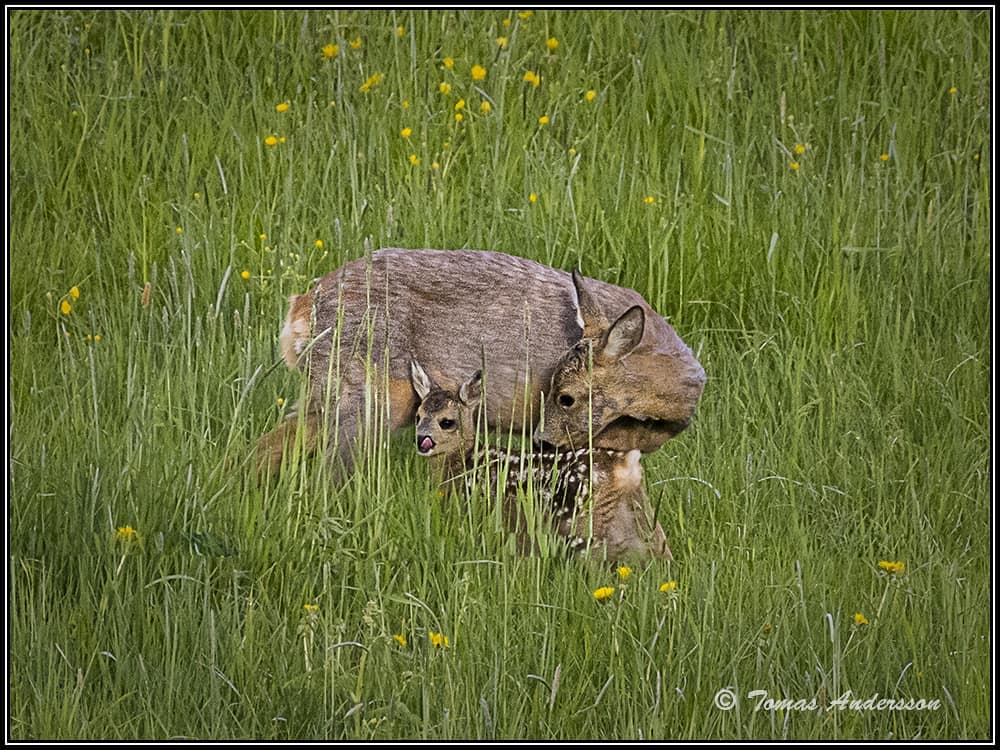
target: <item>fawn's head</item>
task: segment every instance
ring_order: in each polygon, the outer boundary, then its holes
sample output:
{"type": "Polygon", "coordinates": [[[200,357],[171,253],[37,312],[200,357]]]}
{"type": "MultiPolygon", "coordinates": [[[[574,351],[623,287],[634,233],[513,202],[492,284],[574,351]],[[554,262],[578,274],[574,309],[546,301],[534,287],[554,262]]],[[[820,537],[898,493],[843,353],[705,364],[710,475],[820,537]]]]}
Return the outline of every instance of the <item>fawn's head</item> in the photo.
{"type": "Polygon", "coordinates": [[[657,445],[687,428],[704,385],[704,371],[688,350],[665,353],[641,344],[647,324],[645,309],[637,304],[610,323],[598,302],[588,291],[582,277],[574,270],[573,275],[578,318],[583,330],[581,340],[559,360],[554,370],[544,404],[544,423],[534,433],[535,442],[574,447],[586,446],[592,436],[596,444],[622,449],[636,447],[629,442],[643,434],[657,445]],[[602,443],[597,437],[606,429],[609,440],[602,443]]]}
{"type": "Polygon", "coordinates": [[[418,453],[424,456],[445,455],[470,448],[475,438],[477,408],[482,397],[482,372],[478,371],[455,391],[436,386],[417,361],[411,359],[411,382],[421,402],[417,410],[416,440],[418,453]]]}

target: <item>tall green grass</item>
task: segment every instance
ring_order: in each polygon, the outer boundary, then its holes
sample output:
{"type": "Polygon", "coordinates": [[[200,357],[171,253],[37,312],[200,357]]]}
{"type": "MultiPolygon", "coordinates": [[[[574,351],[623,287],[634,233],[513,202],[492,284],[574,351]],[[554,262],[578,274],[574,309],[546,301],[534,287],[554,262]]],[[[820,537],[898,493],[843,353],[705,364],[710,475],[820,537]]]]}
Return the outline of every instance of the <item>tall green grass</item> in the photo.
{"type": "Polygon", "coordinates": [[[8,518],[9,738],[429,738],[986,738],[990,732],[989,277],[991,15],[986,11],[658,12],[254,12],[10,11],[9,514],[8,518]],[[295,459],[274,484],[252,480],[252,443],[286,414],[305,386],[280,364],[276,338],[287,295],[376,246],[485,248],[519,254],[638,289],[696,351],[710,377],[695,425],[643,463],[676,561],[636,567],[625,582],[607,566],[549,558],[519,559],[485,510],[442,501],[407,437],[379,437],[364,470],[342,490],[331,486],[323,462],[295,459]],[[935,711],[756,710],[751,690],[828,705],[841,694],[939,700],[935,711]],[[740,699],[729,712],[712,700],[726,686],[740,699]],[[906,562],[902,575],[879,570],[880,560],[906,562]],[[591,592],[609,584],[616,594],[602,605],[591,592]],[[430,632],[448,635],[448,648],[431,646],[430,632]]]}

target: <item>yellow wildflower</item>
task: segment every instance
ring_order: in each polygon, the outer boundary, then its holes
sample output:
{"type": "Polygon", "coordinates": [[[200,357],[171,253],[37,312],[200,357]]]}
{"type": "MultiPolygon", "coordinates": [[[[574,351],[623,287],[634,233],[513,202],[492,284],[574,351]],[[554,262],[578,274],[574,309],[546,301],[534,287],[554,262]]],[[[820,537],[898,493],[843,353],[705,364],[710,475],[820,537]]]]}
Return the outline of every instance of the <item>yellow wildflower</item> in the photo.
{"type": "Polygon", "coordinates": [[[267,238],[267,234],[265,233],[260,233],[259,235],[259,239],[262,240],[266,240],[267,238]]]}
{"type": "Polygon", "coordinates": [[[72,310],[72,307],[68,300],[62,299],[60,306],[60,310],[63,315],[69,315],[72,310]]]}
{"type": "Polygon", "coordinates": [[[794,154],[801,155],[805,152],[806,148],[803,144],[796,144],[794,147],[794,154]]]}
{"type": "Polygon", "coordinates": [[[240,275],[242,279],[247,280],[251,278],[251,272],[248,270],[244,269],[241,273],[240,275]]]}
{"type": "Polygon", "coordinates": [[[393,634],[393,639],[398,643],[401,648],[405,648],[407,645],[407,641],[405,637],[401,634],[393,634]]]}
{"type": "Polygon", "coordinates": [[[408,109],[410,106],[410,104],[408,100],[403,100],[401,105],[403,110],[404,109],[408,109]]]}
{"type": "Polygon", "coordinates": [[[440,93],[444,94],[448,94],[451,90],[451,85],[445,82],[440,83],[438,88],[440,93]]]}
{"type": "Polygon", "coordinates": [[[503,19],[502,24],[505,27],[509,27],[511,23],[511,19],[508,17],[503,19]]]}
{"type": "Polygon", "coordinates": [[[410,154],[408,158],[409,162],[413,165],[416,166],[420,164],[420,158],[415,154],[410,154]]]}
{"type": "Polygon", "coordinates": [[[651,205],[655,203],[655,197],[651,195],[647,195],[643,200],[646,204],[651,205]]]}
{"type": "Polygon", "coordinates": [[[481,65],[477,64],[471,68],[471,76],[473,80],[478,81],[484,80],[487,76],[487,72],[486,68],[481,65]]]}
{"type": "Polygon", "coordinates": [[[459,99],[456,103],[454,107],[456,111],[464,109],[466,103],[464,99],[459,99]]]}
{"type": "Polygon", "coordinates": [[[570,147],[568,150],[569,155],[574,156],[577,152],[578,151],[574,147],[570,147]]]}
{"type": "Polygon", "coordinates": [[[317,239],[314,244],[317,249],[321,249],[324,247],[324,243],[322,239],[317,239]]]}
{"type": "Polygon", "coordinates": [[[614,587],[600,587],[593,592],[593,598],[598,601],[604,601],[610,598],[614,593],[614,587]]]}
{"type": "Polygon", "coordinates": [[[523,81],[531,83],[536,89],[540,84],[540,77],[533,71],[526,71],[523,77],[523,81]]]}
{"type": "Polygon", "coordinates": [[[888,153],[882,153],[880,156],[880,160],[883,162],[887,162],[890,158],[888,153]]]}
{"type": "Polygon", "coordinates": [[[367,92],[374,86],[378,85],[384,77],[384,73],[375,73],[366,80],[358,89],[362,92],[367,92]]]}
{"type": "Polygon", "coordinates": [[[277,405],[279,406],[283,406],[286,400],[282,397],[278,397],[276,400],[277,405]]]}
{"type": "Polygon", "coordinates": [[[396,36],[402,38],[405,34],[405,30],[404,26],[400,25],[399,25],[396,30],[396,36]]]}
{"type": "Polygon", "coordinates": [[[797,161],[792,161],[789,166],[793,171],[797,171],[800,167],[800,163],[797,161]]]}
{"type": "Polygon", "coordinates": [[[485,115],[491,112],[492,107],[489,101],[483,100],[485,101],[481,102],[480,109],[481,113],[485,115]]]}
{"type": "Polygon", "coordinates": [[[457,113],[456,112],[455,117],[456,122],[462,122],[465,116],[461,113],[457,113]]]}
{"type": "Polygon", "coordinates": [[[282,102],[277,104],[275,108],[277,112],[282,113],[286,112],[290,107],[290,102],[282,102]]]}
{"type": "Polygon", "coordinates": [[[502,49],[506,49],[509,41],[507,36],[496,37],[496,44],[502,49]]]}
{"type": "Polygon", "coordinates": [[[69,296],[75,300],[80,298],[80,291],[78,286],[73,286],[69,291],[69,296]]]}
{"type": "Polygon", "coordinates": [[[631,568],[623,565],[618,567],[617,570],[619,576],[622,581],[627,580],[630,576],[632,572],[631,568]]]}
{"type": "Polygon", "coordinates": [[[896,575],[902,574],[905,570],[905,563],[901,561],[887,561],[883,560],[878,563],[879,568],[888,573],[896,575]]]}
{"type": "Polygon", "coordinates": [[[549,117],[546,115],[542,115],[544,116],[539,117],[538,122],[541,125],[547,125],[549,122],[549,117]]]}
{"type": "Polygon", "coordinates": [[[412,133],[412,128],[408,127],[404,127],[400,132],[401,137],[405,139],[409,138],[412,133]]]}
{"type": "Polygon", "coordinates": [[[530,203],[535,203],[537,200],[537,195],[533,192],[529,194],[529,198],[528,198],[530,203]]]}
{"type": "Polygon", "coordinates": [[[175,233],[179,235],[180,235],[184,232],[183,231],[182,227],[179,226],[175,228],[175,233]]]}
{"type": "MultiPolygon", "coordinates": [[[[436,170],[440,170],[440,166],[439,162],[436,161],[432,162],[432,169],[436,170]]],[[[445,496],[443,491],[439,494],[441,494],[441,496],[445,496]]]]}
{"type": "Polygon", "coordinates": [[[269,147],[275,147],[278,143],[277,137],[273,135],[268,135],[264,140],[265,145],[269,147]]]}
{"type": "Polygon", "coordinates": [[[449,69],[453,68],[454,62],[453,58],[449,57],[444,57],[443,64],[445,68],[449,69]]]}
{"type": "Polygon", "coordinates": [[[584,97],[587,102],[592,102],[596,98],[597,94],[595,90],[589,90],[585,93],[584,97]]]}
{"type": "Polygon", "coordinates": [[[357,38],[349,42],[349,46],[353,49],[360,49],[362,46],[362,40],[359,35],[357,38]]]}
{"type": "Polygon", "coordinates": [[[556,37],[551,37],[546,40],[546,45],[549,51],[554,51],[559,47],[559,43],[556,37]]]}
{"type": "Polygon", "coordinates": [[[115,537],[119,541],[128,543],[134,541],[137,536],[137,532],[129,525],[118,527],[115,533],[115,537]]]}
{"type": "Polygon", "coordinates": [[[440,648],[442,647],[447,648],[450,644],[448,636],[441,633],[437,633],[433,631],[429,631],[429,638],[432,645],[436,648],[440,648]]]}
{"type": "Polygon", "coordinates": [[[948,93],[953,96],[956,95],[957,91],[957,87],[953,85],[948,89],[948,93]]]}
{"type": "Polygon", "coordinates": [[[527,20],[533,15],[533,11],[529,10],[525,10],[527,11],[522,11],[518,13],[518,17],[522,20],[527,20]]]}
{"type": "Polygon", "coordinates": [[[339,45],[331,43],[326,45],[321,48],[324,59],[331,59],[335,57],[339,54],[339,45]]]}
{"type": "Polygon", "coordinates": [[[870,624],[868,620],[861,612],[856,612],[853,616],[854,623],[858,626],[870,624]]]}
{"type": "Polygon", "coordinates": [[[658,588],[661,593],[668,593],[675,592],[677,588],[677,583],[675,580],[671,580],[664,583],[658,588]]]}
{"type": "Polygon", "coordinates": [[[307,603],[302,606],[307,613],[312,614],[319,612],[319,605],[312,603],[307,603]]]}

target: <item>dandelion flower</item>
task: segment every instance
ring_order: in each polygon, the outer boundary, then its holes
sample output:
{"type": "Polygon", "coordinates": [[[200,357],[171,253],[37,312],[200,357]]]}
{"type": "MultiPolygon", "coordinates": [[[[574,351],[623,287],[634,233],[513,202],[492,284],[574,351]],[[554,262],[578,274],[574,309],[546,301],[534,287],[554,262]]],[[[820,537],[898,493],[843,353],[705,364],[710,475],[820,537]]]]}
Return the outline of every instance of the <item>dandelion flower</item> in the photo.
{"type": "Polygon", "coordinates": [[[487,72],[486,68],[481,65],[477,64],[471,68],[471,76],[473,80],[478,81],[484,80],[487,76],[487,72]]]}
{"type": "Polygon", "coordinates": [[[455,114],[455,118],[456,122],[462,122],[464,118],[463,114],[459,112],[455,114]]]}
{"type": "Polygon", "coordinates": [[[854,623],[858,626],[865,625],[869,624],[869,620],[860,612],[856,612],[853,616],[854,623]]]}
{"type": "Polygon", "coordinates": [[[408,127],[404,127],[400,132],[401,137],[405,139],[409,138],[412,133],[412,128],[408,127]]]}
{"type": "Polygon", "coordinates": [[[443,82],[439,84],[438,89],[440,93],[445,94],[449,94],[451,90],[451,86],[447,82],[443,82]]]}
{"type": "Polygon", "coordinates": [[[466,105],[466,103],[464,99],[459,99],[456,103],[454,107],[455,110],[458,111],[464,109],[466,105]]]}
{"type": "Polygon", "coordinates": [[[523,81],[530,83],[537,88],[540,84],[540,77],[533,71],[526,71],[523,77],[523,81]]]}
{"type": "Polygon", "coordinates": [[[450,645],[448,636],[441,633],[437,633],[433,631],[429,631],[429,639],[434,648],[440,648],[442,647],[446,648],[450,645]]]}
{"type": "Polygon", "coordinates": [[[65,299],[61,301],[60,310],[63,315],[69,315],[72,310],[72,306],[69,301],[65,299]]]}
{"type": "Polygon", "coordinates": [[[286,112],[290,108],[290,104],[288,101],[277,104],[275,108],[277,112],[282,113],[286,112]]]}
{"type": "Polygon", "coordinates": [[[644,203],[645,203],[649,205],[653,205],[655,202],[655,197],[651,195],[648,195],[643,198],[644,203]]]}
{"type": "Polygon", "coordinates": [[[548,124],[549,122],[549,117],[546,115],[544,115],[540,117],[539,116],[538,123],[543,126],[548,124]]]}
{"type": "Polygon", "coordinates": [[[360,36],[349,42],[349,45],[351,48],[356,50],[362,48],[362,40],[360,36]]]}
{"type": "Polygon", "coordinates": [[[953,85],[948,89],[948,93],[952,96],[956,95],[957,91],[957,87],[953,85]]]}
{"type": "Polygon", "coordinates": [[[284,136],[282,136],[278,138],[279,143],[285,143],[286,141],[286,137],[284,136]]]}
{"type": "Polygon", "coordinates": [[[604,601],[608,599],[613,595],[614,591],[614,587],[600,587],[593,592],[593,598],[598,601],[604,601]]]}
{"type": "Polygon", "coordinates": [[[797,161],[792,161],[789,166],[793,171],[797,171],[800,167],[800,163],[797,161]]]}
{"type": "Polygon", "coordinates": [[[319,605],[314,603],[307,603],[303,605],[303,608],[307,613],[312,614],[319,612],[319,605]]]}
{"type": "Polygon", "coordinates": [[[801,155],[805,152],[806,148],[803,144],[796,144],[794,147],[794,154],[801,155]]]}
{"type": "Polygon", "coordinates": [[[321,249],[324,247],[324,243],[322,239],[317,239],[314,244],[317,249],[321,249]]]}
{"type": "Polygon", "coordinates": [[[618,567],[617,570],[620,579],[623,581],[627,580],[630,576],[632,572],[631,568],[623,565],[618,567]]]}
{"type": "Polygon", "coordinates": [[[117,528],[115,534],[116,539],[119,541],[128,543],[133,541],[137,538],[137,533],[134,528],[129,525],[117,528]]]}
{"type": "Polygon", "coordinates": [[[503,19],[502,24],[505,27],[509,27],[511,23],[511,19],[508,17],[503,19]]]}
{"type": "Polygon", "coordinates": [[[183,232],[183,228],[179,226],[175,228],[175,233],[179,235],[181,235],[183,232]]]}
{"type": "Polygon", "coordinates": [[[883,162],[887,162],[890,158],[888,153],[882,153],[880,156],[880,160],[883,162]]]}
{"type": "Polygon", "coordinates": [[[668,593],[675,592],[677,588],[677,583],[675,580],[671,580],[664,583],[658,588],[661,593],[668,593]]]}
{"type": "Polygon", "coordinates": [[[267,238],[267,234],[265,233],[260,233],[259,235],[259,239],[262,240],[266,240],[267,238]]]}
{"type": "Polygon", "coordinates": [[[527,11],[522,11],[518,13],[518,17],[522,20],[527,20],[532,17],[533,11],[529,10],[525,10],[527,11]]]}
{"type": "Polygon", "coordinates": [[[496,45],[502,49],[506,49],[509,41],[507,36],[496,37],[496,45]]]}
{"type": "Polygon", "coordinates": [[[449,69],[453,68],[454,64],[453,58],[449,57],[444,57],[443,64],[445,68],[449,69]]]}
{"type": "Polygon", "coordinates": [[[368,92],[373,87],[379,84],[384,77],[384,73],[376,73],[371,76],[359,87],[359,91],[364,92],[368,92]]]}
{"type": "Polygon", "coordinates": [[[413,165],[416,166],[420,164],[420,158],[415,154],[410,154],[408,158],[409,162],[413,165]]]}
{"type": "Polygon", "coordinates": [[[324,46],[321,49],[324,59],[331,59],[335,57],[339,54],[339,45],[331,43],[324,46]]]}
{"type": "Polygon", "coordinates": [[[549,51],[554,51],[559,47],[559,43],[556,37],[551,37],[546,40],[546,45],[549,51]]]}
{"type": "Polygon", "coordinates": [[[482,114],[487,115],[491,113],[492,107],[489,101],[484,100],[480,105],[480,110],[482,114]]]}
{"type": "Polygon", "coordinates": [[[589,90],[585,93],[584,97],[587,102],[592,102],[596,98],[597,94],[595,90],[589,90]]]}
{"type": "Polygon", "coordinates": [[[405,648],[407,645],[407,641],[405,637],[401,634],[393,634],[392,638],[398,643],[401,648],[405,648]]]}
{"type": "Polygon", "coordinates": [[[247,280],[251,278],[251,273],[248,269],[244,269],[241,273],[240,275],[242,279],[247,280]]]}
{"type": "Polygon", "coordinates": [[[75,300],[80,298],[80,291],[78,286],[73,286],[69,291],[69,296],[75,300]]]}
{"type": "Polygon", "coordinates": [[[878,567],[888,573],[896,575],[902,574],[905,570],[905,563],[901,561],[887,561],[883,560],[878,563],[878,567]]]}
{"type": "Polygon", "coordinates": [[[278,143],[277,137],[273,135],[268,135],[264,140],[265,145],[269,147],[275,147],[278,143]]]}
{"type": "Polygon", "coordinates": [[[529,198],[528,198],[530,203],[535,203],[537,200],[537,195],[533,192],[529,194],[529,198]]]}

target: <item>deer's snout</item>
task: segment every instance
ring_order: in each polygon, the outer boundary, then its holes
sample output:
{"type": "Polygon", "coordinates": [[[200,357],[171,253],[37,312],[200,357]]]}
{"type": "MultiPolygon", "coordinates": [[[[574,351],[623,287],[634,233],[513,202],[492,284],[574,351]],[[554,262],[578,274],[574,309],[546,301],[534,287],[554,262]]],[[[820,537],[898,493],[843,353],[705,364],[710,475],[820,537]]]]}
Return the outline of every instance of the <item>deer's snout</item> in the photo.
{"type": "Polygon", "coordinates": [[[433,439],[428,435],[421,435],[417,434],[417,448],[419,453],[429,453],[436,445],[433,439]]]}

